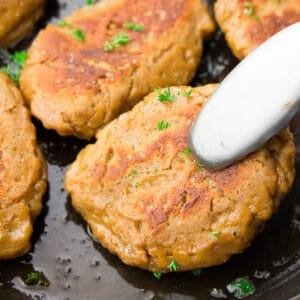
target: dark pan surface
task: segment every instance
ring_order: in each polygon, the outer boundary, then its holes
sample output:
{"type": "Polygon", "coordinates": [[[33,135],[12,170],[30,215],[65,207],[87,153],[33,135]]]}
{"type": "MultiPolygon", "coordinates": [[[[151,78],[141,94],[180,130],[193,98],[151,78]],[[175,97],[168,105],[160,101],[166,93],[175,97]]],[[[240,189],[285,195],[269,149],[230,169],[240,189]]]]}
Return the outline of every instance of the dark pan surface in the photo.
{"type": "MultiPolygon", "coordinates": [[[[19,259],[0,263],[0,299],[107,299],[214,299],[209,295],[213,288],[224,289],[227,283],[242,275],[249,275],[256,287],[255,294],[247,299],[272,299],[276,300],[289,299],[300,294],[300,263],[299,259],[300,249],[300,154],[297,158],[297,177],[292,192],[283,202],[277,213],[247,251],[234,257],[226,264],[205,270],[202,276],[195,277],[189,273],[166,275],[159,280],[155,279],[151,273],[124,265],[118,258],[112,255],[92,238],[86,224],[71,206],[70,199],[64,189],[63,177],[67,167],[74,159],[85,143],[71,138],[61,138],[55,133],[44,129],[36,120],[39,141],[47,159],[49,168],[49,188],[44,200],[44,209],[35,226],[32,252],[19,259]],[[22,282],[26,275],[31,270],[42,271],[50,283],[50,287],[29,287],[22,282]],[[270,273],[270,278],[260,279],[254,277],[255,271],[266,271],[270,273]]],[[[205,49],[205,55],[193,84],[198,85],[208,82],[219,82],[237,62],[225,45],[223,35],[218,31],[205,49]]],[[[38,27],[39,29],[48,22],[55,22],[76,8],[85,4],[85,0],[49,1],[47,15],[38,27]]],[[[20,44],[17,49],[26,48],[30,42],[30,38],[20,44]]],[[[300,140],[297,147],[300,149],[300,140]]],[[[210,5],[215,1],[209,1],[210,5]]]]}

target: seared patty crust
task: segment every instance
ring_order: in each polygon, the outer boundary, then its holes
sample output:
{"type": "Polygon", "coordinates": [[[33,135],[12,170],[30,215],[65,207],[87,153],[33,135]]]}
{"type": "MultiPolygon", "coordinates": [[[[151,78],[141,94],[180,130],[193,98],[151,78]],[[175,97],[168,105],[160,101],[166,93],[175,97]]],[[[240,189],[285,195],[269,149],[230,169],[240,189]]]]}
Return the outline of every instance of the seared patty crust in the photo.
{"type": "Polygon", "coordinates": [[[203,0],[148,0],[103,0],[96,4],[79,9],[58,26],[50,25],[40,32],[29,51],[29,56],[20,80],[21,88],[34,116],[41,120],[46,128],[55,130],[61,135],[74,135],[80,138],[91,138],[100,127],[131,107],[156,87],[169,85],[185,84],[191,80],[195,73],[202,51],[202,39],[214,31],[214,24],[203,0]],[[135,30],[126,28],[129,24],[143,26],[135,30]],[[111,43],[115,40],[116,47],[111,43]]]}
{"type": "Polygon", "coordinates": [[[30,32],[35,24],[43,15],[45,6],[46,0],[0,0],[0,47],[5,47],[10,46],[16,42],[30,32]]]}
{"type": "Polygon", "coordinates": [[[10,79],[4,75],[0,73],[0,111],[1,115],[0,122],[0,260],[14,258],[23,255],[29,251],[31,247],[30,240],[33,229],[33,222],[39,214],[42,208],[42,197],[46,189],[47,171],[46,164],[41,152],[37,144],[34,125],[31,122],[29,113],[24,105],[24,101],[21,94],[10,79]]]}
{"type": "Polygon", "coordinates": [[[242,60],[245,57],[263,42],[277,32],[294,23],[300,21],[300,0],[283,0],[279,1],[263,0],[252,0],[248,1],[240,0],[218,0],[215,4],[214,8],[216,20],[225,34],[226,39],[235,56],[242,60]]]}
{"type": "MultiPolygon", "coordinates": [[[[96,143],[83,149],[66,174],[65,185],[72,198],[72,204],[89,224],[95,237],[114,254],[118,255],[124,263],[157,272],[170,272],[169,265],[174,259],[179,266],[178,272],[225,263],[231,255],[241,252],[247,248],[265,221],[269,219],[291,187],[295,176],[294,166],[295,148],[290,130],[284,131],[269,141],[266,146],[250,155],[240,162],[221,171],[215,172],[205,169],[197,163],[187,147],[187,140],[190,127],[207,99],[215,89],[215,84],[202,87],[192,88],[186,87],[171,87],[169,98],[173,96],[177,100],[160,102],[157,93],[152,93],[130,111],[120,116],[98,132],[96,143]]],[[[160,90],[166,96],[167,90],[160,90]]]]}

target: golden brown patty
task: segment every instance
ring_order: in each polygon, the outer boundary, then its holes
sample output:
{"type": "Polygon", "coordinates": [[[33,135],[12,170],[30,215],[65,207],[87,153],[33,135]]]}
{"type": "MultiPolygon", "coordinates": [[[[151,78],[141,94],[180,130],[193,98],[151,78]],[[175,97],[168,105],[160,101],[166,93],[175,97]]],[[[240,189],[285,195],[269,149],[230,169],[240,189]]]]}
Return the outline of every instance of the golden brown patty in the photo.
{"type": "Polygon", "coordinates": [[[21,88],[31,108],[33,115],[40,119],[46,128],[55,129],[60,135],[73,135],[83,138],[91,138],[100,127],[131,107],[145,95],[156,87],[174,84],[185,84],[191,80],[194,74],[202,52],[202,39],[214,30],[214,24],[202,0],[172,0],[168,1],[158,0],[149,1],[143,0],[104,0],[95,5],[85,7],[77,11],[66,19],[68,24],[64,26],[56,26],[50,25],[39,34],[29,52],[29,57],[21,78],[21,88]],[[128,35],[129,43],[106,52],[104,48],[106,42],[110,42],[121,33],[128,35]],[[136,31],[124,28],[128,22],[144,26],[142,31],[136,31]],[[73,32],[79,28],[82,32],[86,41],[77,40],[73,32]]]}
{"type": "Polygon", "coordinates": [[[234,54],[241,59],[248,55],[253,50],[268,38],[282,29],[300,20],[300,0],[281,0],[277,1],[269,0],[252,0],[248,1],[238,0],[218,0],[215,4],[214,10],[217,21],[224,33],[227,41],[234,54]]]}
{"type": "Polygon", "coordinates": [[[33,27],[43,14],[46,0],[0,0],[0,47],[10,46],[32,30],[33,27]]]}
{"type": "Polygon", "coordinates": [[[85,148],[79,155],[66,174],[66,188],[70,192],[75,209],[87,220],[96,238],[113,253],[118,255],[125,263],[154,271],[168,272],[171,261],[175,260],[179,266],[179,271],[211,266],[225,262],[233,254],[242,252],[251,242],[265,221],[270,217],[290,188],[294,179],[294,163],[295,149],[291,133],[287,130],[275,137],[263,148],[249,156],[239,163],[219,172],[213,172],[200,167],[187,149],[187,136],[192,123],[206,100],[215,89],[215,85],[195,88],[189,97],[189,87],[171,88],[171,94],[176,97],[176,101],[159,102],[157,94],[152,93],[130,111],[122,115],[97,133],[97,142],[85,148]]]}
{"type": "Polygon", "coordinates": [[[0,74],[0,112],[1,116],[0,121],[0,260],[18,257],[24,254],[30,250],[30,240],[33,228],[32,226],[33,222],[40,213],[42,206],[42,196],[46,189],[47,170],[46,165],[36,140],[35,129],[30,120],[29,113],[25,107],[21,94],[13,84],[12,81],[2,74],[0,74]]]}

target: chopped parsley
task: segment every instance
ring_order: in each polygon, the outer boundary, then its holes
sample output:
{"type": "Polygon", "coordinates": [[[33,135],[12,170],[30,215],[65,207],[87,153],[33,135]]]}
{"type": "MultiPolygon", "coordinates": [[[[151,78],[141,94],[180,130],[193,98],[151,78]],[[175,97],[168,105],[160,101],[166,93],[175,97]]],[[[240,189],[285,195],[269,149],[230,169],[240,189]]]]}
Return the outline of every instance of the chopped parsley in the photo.
{"type": "Polygon", "coordinates": [[[136,182],[132,185],[136,188],[138,188],[140,184],[139,182],[136,182]]]}
{"type": "Polygon", "coordinates": [[[65,20],[62,20],[58,21],[58,26],[62,27],[66,27],[73,28],[73,25],[69,23],[68,24],[65,20]]]}
{"type": "Polygon", "coordinates": [[[257,15],[254,16],[254,17],[257,22],[260,22],[261,21],[261,17],[257,15]]]}
{"type": "Polygon", "coordinates": [[[58,26],[63,27],[67,27],[71,29],[73,29],[75,30],[73,30],[71,33],[74,37],[76,40],[83,41],[83,43],[86,39],[84,34],[82,30],[78,28],[74,28],[74,26],[72,24],[68,23],[64,20],[60,20],[58,23],[58,26]]]}
{"type": "Polygon", "coordinates": [[[244,13],[249,16],[253,16],[256,21],[258,22],[262,21],[261,20],[260,16],[254,14],[255,12],[255,7],[253,3],[249,2],[245,2],[244,4],[245,8],[244,13]]]}
{"type": "Polygon", "coordinates": [[[160,279],[162,276],[163,275],[159,272],[153,272],[153,276],[157,279],[160,279]]]}
{"type": "Polygon", "coordinates": [[[109,52],[114,50],[114,46],[111,42],[107,41],[106,41],[104,45],[104,50],[105,52],[109,52]]]}
{"type": "Polygon", "coordinates": [[[253,3],[249,2],[245,2],[244,4],[245,8],[244,13],[249,16],[252,16],[254,13],[255,8],[253,3]]]}
{"type": "Polygon", "coordinates": [[[184,96],[189,97],[192,93],[193,92],[191,87],[185,94],[184,92],[184,96]]]}
{"type": "Polygon", "coordinates": [[[218,238],[220,234],[220,232],[218,231],[212,231],[211,234],[213,236],[216,238],[218,238]]]}
{"type": "Polygon", "coordinates": [[[28,59],[28,55],[27,51],[22,51],[18,52],[15,52],[12,56],[12,61],[14,62],[21,67],[24,67],[24,65],[27,59],[28,59]]]}
{"type": "Polygon", "coordinates": [[[115,36],[114,35],[112,42],[108,41],[105,41],[104,47],[104,51],[107,52],[113,51],[116,48],[120,47],[121,45],[125,45],[129,43],[129,36],[125,33],[122,32],[115,36]]]}
{"type": "Polygon", "coordinates": [[[72,33],[76,40],[83,41],[83,43],[86,39],[81,29],[75,29],[72,33]]]}
{"type": "Polygon", "coordinates": [[[198,167],[203,168],[203,164],[200,162],[197,163],[198,167]]]}
{"type": "Polygon", "coordinates": [[[203,269],[199,268],[199,269],[192,270],[191,273],[192,275],[197,276],[201,276],[203,273],[203,269]]]}
{"type": "Polygon", "coordinates": [[[128,44],[129,42],[129,36],[125,33],[122,32],[117,35],[113,37],[113,44],[115,47],[119,47],[119,46],[128,44]]]}
{"type": "Polygon", "coordinates": [[[163,120],[161,121],[157,124],[157,128],[160,132],[161,131],[165,129],[170,128],[172,125],[166,121],[163,120]]]}
{"type": "Polygon", "coordinates": [[[49,282],[45,279],[41,272],[29,272],[27,275],[25,281],[24,279],[25,284],[30,285],[36,285],[45,286],[49,286],[49,282]]]}
{"type": "Polygon", "coordinates": [[[178,95],[182,95],[186,97],[189,97],[192,93],[193,91],[191,87],[186,93],[185,93],[181,91],[178,92],[178,95]]]}
{"type": "Polygon", "coordinates": [[[19,83],[19,79],[21,74],[21,68],[18,66],[14,68],[13,68],[11,64],[8,64],[5,69],[1,69],[1,73],[2,72],[8,76],[17,84],[19,83]]]}
{"type": "Polygon", "coordinates": [[[127,23],[123,26],[127,29],[135,31],[142,31],[144,29],[143,25],[131,23],[129,22],[127,23]]]}
{"type": "Polygon", "coordinates": [[[132,169],[130,173],[132,175],[134,175],[138,173],[137,170],[133,169],[132,169]]]}
{"type": "Polygon", "coordinates": [[[228,284],[226,287],[229,293],[233,293],[233,294],[236,298],[241,299],[254,293],[254,286],[251,281],[250,281],[248,276],[244,276],[244,277],[239,278],[228,284]]]}
{"type": "Polygon", "coordinates": [[[93,5],[97,2],[95,0],[86,0],[86,5],[93,5]]]}
{"type": "Polygon", "coordinates": [[[172,95],[171,94],[170,87],[167,87],[162,93],[161,88],[158,88],[155,90],[158,96],[158,100],[161,102],[171,101],[175,101],[176,99],[176,97],[172,95]]]}
{"type": "Polygon", "coordinates": [[[169,265],[168,266],[169,270],[172,271],[177,271],[179,268],[179,266],[175,260],[173,259],[169,265]]]}
{"type": "Polygon", "coordinates": [[[8,64],[5,69],[1,69],[1,72],[5,73],[7,75],[17,84],[19,83],[20,75],[25,63],[28,58],[28,53],[25,51],[21,51],[19,52],[15,52],[10,58],[13,63],[14,64],[8,64]]]}
{"type": "Polygon", "coordinates": [[[191,153],[191,152],[190,148],[186,147],[183,151],[183,153],[187,155],[191,153]]]}

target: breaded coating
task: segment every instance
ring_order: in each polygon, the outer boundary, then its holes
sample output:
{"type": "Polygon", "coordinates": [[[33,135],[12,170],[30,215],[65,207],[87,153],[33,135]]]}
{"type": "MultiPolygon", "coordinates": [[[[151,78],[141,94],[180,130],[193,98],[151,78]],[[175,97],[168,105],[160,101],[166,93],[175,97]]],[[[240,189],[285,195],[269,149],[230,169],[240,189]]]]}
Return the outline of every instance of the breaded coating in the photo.
{"type": "Polygon", "coordinates": [[[294,23],[300,21],[300,0],[251,0],[247,1],[239,0],[217,0],[214,7],[216,20],[224,33],[225,33],[225,37],[232,51],[237,58],[242,59],[246,56],[263,42],[277,32],[294,23]]]}
{"type": "Polygon", "coordinates": [[[27,34],[32,30],[35,24],[43,15],[45,6],[46,0],[0,0],[0,47],[7,47],[12,45],[27,34]]]}
{"type": "Polygon", "coordinates": [[[36,141],[35,128],[31,122],[29,113],[25,106],[21,94],[10,79],[4,75],[0,73],[0,111],[1,115],[0,122],[0,259],[9,259],[21,256],[28,252],[31,247],[30,240],[33,229],[33,222],[39,214],[42,208],[42,197],[46,189],[47,171],[46,163],[36,141]]]}
{"type": "Polygon", "coordinates": [[[50,25],[38,35],[29,52],[29,56],[20,81],[21,87],[33,115],[41,121],[46,128],[55,130],[61,135],[74,135],[80,138],[92,138],[99,128],[130,108],[153,89],[162,86],[180,84],[185,84],[193,78],[202,52],[202,39],[213,32],[215,26],[203,0],[172,0],[168,1],[158,0],[149,1],[143,0],[104,0],[96,4],[79,9],[58,26],[50,25]]]}
{"type": "Polygon", "coordinates": [[[217,172],[209,171],[198,164],[187,147],[187,140],[190,127],[207,99],[215,89],[215,84],[202,87],[192,88],[186,87],[172,87],[169,96],[167,89],[160,92],[173,101],[159,102],[157,93],[152,93],[130,111],[120,116],[98,132],[96,143],[83,149],[66,174],[65,185],[72,198],[72,204],[89,224],[96,239],[112,253],[118,255],[124,263],[157,272],[170,272],[169,264],[175,260],[179,267],[178,272],[225,263],[233,254],[239,253],[247,248],[265,221],[269,219],[291,187],[295,176],[294,164],[295,150],[292,134],[287,129],[269,141],[266,146],[247,157],[239,163],[217,172]]]}

